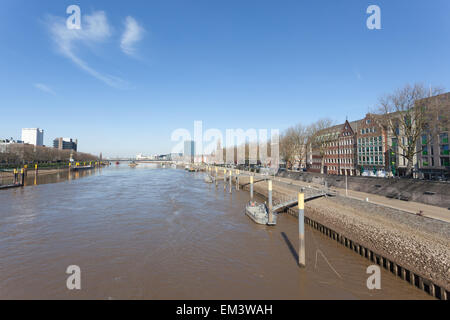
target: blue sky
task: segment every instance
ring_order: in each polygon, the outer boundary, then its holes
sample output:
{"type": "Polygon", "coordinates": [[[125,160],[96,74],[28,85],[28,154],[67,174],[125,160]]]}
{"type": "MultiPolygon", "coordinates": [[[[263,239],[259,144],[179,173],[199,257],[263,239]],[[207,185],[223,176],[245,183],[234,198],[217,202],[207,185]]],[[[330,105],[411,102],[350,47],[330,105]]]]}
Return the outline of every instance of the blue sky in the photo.
{"type": "Polygon", "coordinates": [[[45,129],[45,143],[50,146],[52,139],[60,136],[78,138],[81,151],[121,156],[170,152],[174,143],[169,140],[174,129],[183,128],[193,131],[194,120],[202,120],[204,128],[283,129],[298,122],[309,123],[322,117],[329,117],[341,122],[360,118],[375,105],[378,97],[408,83],[422,82],[427,85],[442,86],[450,91],[450,0],[418,1],[371,1],[351,0],[341,1],[191,0],[175,1],[123,0],[53,1],[3,0],[0,12],[0,137],[20,138],[21,127],[39,127],[45,129]],[[73,4],[80,5],[82,17],[82,31],[73,35],[65,28],[66,8],[73,4]],[[374,3],[381,8],[382,30],[368,30],[366,26],[366,8],[374,3]]]}

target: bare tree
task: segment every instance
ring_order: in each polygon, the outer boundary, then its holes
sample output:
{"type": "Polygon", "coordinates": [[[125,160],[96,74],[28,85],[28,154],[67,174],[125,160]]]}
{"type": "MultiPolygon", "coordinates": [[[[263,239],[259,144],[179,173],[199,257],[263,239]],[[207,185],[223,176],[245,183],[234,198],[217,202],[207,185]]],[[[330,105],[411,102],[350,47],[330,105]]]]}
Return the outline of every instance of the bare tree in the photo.
{"type": "MultiPolygon", "coordinates": [[[[0,161],[3,161],[9,164],[15,164],[20,165],[34,163],[48,163],[61,161],[64,162],[68,162],[70,158],[71,150],[62,150],[40,146],[36,146],[27,144],[12,144],[8,146],[8,153],[0,153],[0,161]]],[[[98,157],[87,153],[74,152],[74,160],[82,162],[98,161],[98,157]]]]}
{"type": "Polygon", "coordinates": [[[287,129],[282,135],[280,141],[280,152],[282,156],[290,167],[294,166],[297,162],[301,166],[306,160],[306,156],[307,146],[310,136],[311,128],[303,125],[300,123],[287,129]]]}
{"type": "Polygon", "coordinates": [[[292,132],[292,128],[288,128],[285,132],[281,134],[280,139],[280,145],[279,149],[280,155],[284,160],[286,163],[286,167],[288,168],[292,167],[293,163],[295,160],[295,143],[292,132]]]}
{"type": "MultiPolygon", "coordinates": [[[[429,113],[437,107],[430,104],[427,105],[422,103],[425,98],[437,95],[443,92],[443,88],[432,88],[428,89],[422,84],[415,84],[412,86],[408,84],[404,87],[396,91],[392,94],[385,95],[379,99],[379,113],[384,116],[382,118],[383,124],[387,130],[388,134],[396,139],[399,149],[399,156],[404,157],[407,161],[406,175],[411,176],[414,163],[414,157],[417,153],[422,152],[422,149],[417,147],[419,139],[424,132],[431,129],[429,126],[429,113]]],[[[436,134],[431,134],[432,137],[436,134]]]]}

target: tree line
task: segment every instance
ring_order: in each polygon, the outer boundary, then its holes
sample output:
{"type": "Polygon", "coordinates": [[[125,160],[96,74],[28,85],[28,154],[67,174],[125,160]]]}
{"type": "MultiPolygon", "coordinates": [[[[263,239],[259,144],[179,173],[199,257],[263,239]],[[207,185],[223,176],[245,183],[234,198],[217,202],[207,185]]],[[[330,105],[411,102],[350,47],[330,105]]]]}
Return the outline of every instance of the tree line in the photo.
{"type": "Polygon", "coordinates": [[[0,163],[9,164],[18,164],[38,163],[61,162],[69,162],[72,155],[74,161],[84,162],[93,161],[97,161],[99,158],[95,155],[67,150],[60,150],[60,149],[24,144],[7,144],[0,152],[0,163]]]}

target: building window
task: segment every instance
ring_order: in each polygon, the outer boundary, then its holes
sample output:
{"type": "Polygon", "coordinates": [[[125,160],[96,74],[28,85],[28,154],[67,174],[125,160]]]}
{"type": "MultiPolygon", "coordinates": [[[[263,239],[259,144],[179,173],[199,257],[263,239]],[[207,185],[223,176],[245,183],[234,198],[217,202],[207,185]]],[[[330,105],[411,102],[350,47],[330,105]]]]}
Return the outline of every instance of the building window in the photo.
{"type": "Polygon", "coordinates": [[[448,158],[441,157],[440,159],[440,163],[442,167],[450,167],[450,159],[448,158]]]}
{"type": "Polygon", "coordinates": [[[441,155],[449,155],[449,145],[441,145],[441,155]]]}
{"type": "Polygon", "coordinates": [[[422,138],[422,145],[427,145],[428,143],[427,135],[423,135],[422,138]]]}
{"type": "Polygon", "coordinates": [[[448,144],[449,140],[448,139],[448,133],[444,133],[440,134],[440,143],[443,144],[448,144]]]}

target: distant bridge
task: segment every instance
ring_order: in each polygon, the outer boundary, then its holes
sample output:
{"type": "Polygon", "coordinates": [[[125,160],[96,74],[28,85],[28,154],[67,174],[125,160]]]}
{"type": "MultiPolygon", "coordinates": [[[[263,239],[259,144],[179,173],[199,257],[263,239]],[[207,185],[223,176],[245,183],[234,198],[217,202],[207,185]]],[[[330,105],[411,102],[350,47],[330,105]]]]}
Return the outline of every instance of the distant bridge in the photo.
{"type": "Polygon", "coordinates": [[[114,162],[119,161],[119,162],[122,161],[135,161],[135,159],[133,158],[111,158],[107,159],[102,160],[104,161],[114,162]]]}
{"type": "Polygon", "coordinates": [[[135,160],[136,163],[140,163],[143,164],[148,163],[152,164],[153,163],[157,164],[164,163],[170,163],[168,164],[176,163],[175,161],[169,160],[135,160]]]}

